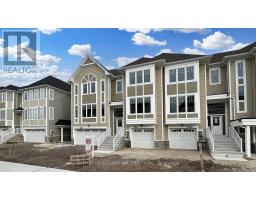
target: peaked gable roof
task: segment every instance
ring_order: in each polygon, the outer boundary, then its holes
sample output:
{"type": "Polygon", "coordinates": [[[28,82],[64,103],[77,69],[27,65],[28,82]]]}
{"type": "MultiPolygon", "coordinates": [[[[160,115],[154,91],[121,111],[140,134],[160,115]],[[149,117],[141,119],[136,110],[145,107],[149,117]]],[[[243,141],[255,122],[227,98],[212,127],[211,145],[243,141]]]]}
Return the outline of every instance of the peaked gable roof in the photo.
{"type": "Polygon", "coordinates": [[[71,87],[69,83],[66,82],[56,78],[52,76],[48,76],[44,78],[29,85],[18,88],[20,89],[24,89],[38,86],[47,85],[51,86],[64,91],[69,92],[71,91],[71,87]]]}
{"type": "Polygon", "coordinates": [[[12,85],[7,85],[9,86],[1,87],[0,86],[0,90],[12,90],[16,91],[20,88],[19,87],[12,85]]]}

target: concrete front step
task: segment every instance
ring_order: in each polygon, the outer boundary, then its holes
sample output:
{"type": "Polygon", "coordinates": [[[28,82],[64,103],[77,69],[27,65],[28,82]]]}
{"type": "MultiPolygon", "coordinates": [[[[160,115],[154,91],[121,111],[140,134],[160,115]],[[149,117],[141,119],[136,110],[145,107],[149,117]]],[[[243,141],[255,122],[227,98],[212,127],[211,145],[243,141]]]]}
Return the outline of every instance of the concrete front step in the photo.
{"type": "Polygon", "coordinates": [[[24,139],[22,134],[18,134],[16,135],[10,139],[6,142],[7,144],[22,143],[24,142],[24,139]]]}
{"type": "Polygon", "coordinates": [[[230,160],[243,161],[247,161],[243,158],[244,154],[243,153],[237,152],[222,152],[224,153],[218,152],[213,152],[215,153],[211,153],[212,157],[217,160],[230,160]]]}

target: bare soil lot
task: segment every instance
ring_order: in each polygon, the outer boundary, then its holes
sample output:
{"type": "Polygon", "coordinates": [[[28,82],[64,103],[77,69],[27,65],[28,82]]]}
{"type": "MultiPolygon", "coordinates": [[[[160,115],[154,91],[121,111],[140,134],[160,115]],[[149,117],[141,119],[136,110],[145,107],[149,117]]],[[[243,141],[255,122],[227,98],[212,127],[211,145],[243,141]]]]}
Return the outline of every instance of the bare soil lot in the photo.
{"type": "MultiPolygon", "coordinates": [[[[93,160],[93,164],[89,166],[80,166],[82,167],[71,166],[69,159],[70,155],[81,154],[85,151],[83,146],[62,145],[40,144],[20,143],[18,144],[6,144],[0,145],[0,160],[5,161],[36,165],[47,167],[56,168],[75,171],[94,172],[138,172],[142,171],[153,172],[200,172],[201,168],[199,154],[197,151],[187,151],[165,150],[153,150],[131,149],[125,149],[109,154],[98,154],[93,160]]],[[[256,171],[256,160],[251,160],[246,162],[230,161],[214,161],[205,151],[204,156],[204,165],[205,171],[210,172],[239,171],[256,171]]]]}

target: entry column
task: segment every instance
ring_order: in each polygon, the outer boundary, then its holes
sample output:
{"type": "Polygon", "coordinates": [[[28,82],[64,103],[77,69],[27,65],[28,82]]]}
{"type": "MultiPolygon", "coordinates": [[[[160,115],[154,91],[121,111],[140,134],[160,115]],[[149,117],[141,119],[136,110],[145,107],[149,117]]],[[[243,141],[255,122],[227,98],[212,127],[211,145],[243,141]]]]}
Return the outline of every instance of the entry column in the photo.
{"type": "Polygon", "coordinates": [[[61,127],[61,143],[63,143],[63,127],[61,127]]]}
{"type": "Polygon", "coordinates": [[[246,155],[247,157],[251,157],[251,143],[250,130],[250,126],[246,126],[245,129],[245,149],[246,155]]]}

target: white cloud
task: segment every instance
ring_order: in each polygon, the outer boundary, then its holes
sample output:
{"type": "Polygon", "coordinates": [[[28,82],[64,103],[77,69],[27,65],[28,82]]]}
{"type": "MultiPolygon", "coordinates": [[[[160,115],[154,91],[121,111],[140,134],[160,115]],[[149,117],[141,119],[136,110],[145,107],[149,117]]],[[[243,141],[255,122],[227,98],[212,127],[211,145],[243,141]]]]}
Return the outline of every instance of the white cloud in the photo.
{"type": "Polygon", "coordinates": [[[188,54],[205,55],[205,53],[197,49],[193,48],[185,48],[182,50],[183,53],[188,54]]]}
{"type": "Polygon", "coordinates": [[[248,43],[236,43],[236,44],[226,49],[225,51],[231,51],[240,49],[250,44],[248,43]]]}
{"type": "Polygon", "coordinates": [[[205,34],[210,32],[210,29],[202,28],[172,28],[169,30],[172,30],[176,32],[184,33],[188,34],[189,33],[194,33],[205,34]]]}
{"type": "Polygon", "coordinates": [[[228,48],[234,45],[235,43],[235,42],[232,37],[225,34],[219,31],[218,31],[214,33],[213,34],[208,36],[202,40],[202,42],[198,40],[194,40],[193,42],[195,47],[204,49],[211,50],[223,49],[228,48]]]}
{"type": "Polygon", "coordinates": [[[44,34],[49,35],[53,34],[57,32],[60,32],[62,30],[58,28],[39,28],[35,30],[32,31],[37,31],[37,30],[44,34]]]}
{"type": "Polygon", "coordinates": [[[93,57],[98,60],[102,60],[102,57],[97,55],[93,57]]]}
{"type": "Polygon", "coordinates": [[[150,33],[153,29],[147,28],[119,28],[119,30],[125,31],[133,33],[138,32],[146,34],[150,33]]]}
{"type": "Polygon", "coordinates": [[[132,38],[131,40],[135,43],[133,44],[139,45],[154,46],[154,45],[163,46],[167,44],[167,41],[166,40],[162,41],[157,40],[152,37],[148,35],[146,35],[142,33],[135,33],[132,38]]]}
{"type": "Polygon", "coordinates": [[[172,31],[183,33],[194,33],[205,34],[210,32],[210,29],[202,28],[122,28],[118,29],[121,30],[133,33],[139,32],[142,33],[147,34],[151,32],[154,32],[169,31],[167,30],[172,31]]]}
{"type": "Polygon", "coordinates": [[[0,45],[2,45],[4,41],[1,37],[0,40],[0,45]]]}
{"type": "Polygon", "coordinates": [[[146,54],[146,55],[143,56],[146,58],[153,58],[154,56],[146,54]]]}
{"type": "Polygon", "coordinates": [[[139,58],[132,57],[134,58],[124,57],[118,57],[113,61],[116,61],[119,68],[120,67],[121,67],[138,59],[139,58]]]}
{"type": "Polygon", "coordinates": [[[158,55],[164,53],[172,53],[172,50],[167,48],[168,49],[161,49],[159,53],[155,54],[158,55]]]}
{"type": "Polygon", "coordinates": [[[90,44],[76,44],[72,45],[68,50],[68,53],[71,55],[75,55],[83,57],[86,56],[86,55],[91,53],[91,50],[92,48],[90,44]]]}

